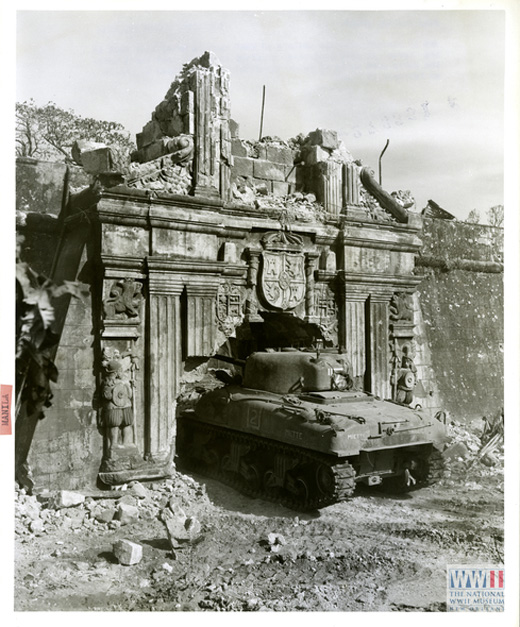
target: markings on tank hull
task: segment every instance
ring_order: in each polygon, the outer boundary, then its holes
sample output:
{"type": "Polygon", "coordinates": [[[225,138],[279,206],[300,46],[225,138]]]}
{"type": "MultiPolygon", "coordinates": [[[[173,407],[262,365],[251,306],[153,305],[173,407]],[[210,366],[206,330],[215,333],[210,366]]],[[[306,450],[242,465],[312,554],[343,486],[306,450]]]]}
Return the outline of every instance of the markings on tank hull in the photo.
{"type": "Polygon", "coordinates": [[[247,420],[247,425],[250,429],[258,431],[260,430],[261,420],[261,409],[256,407],[248,407],[247,420]]]}
{"type": "Polygon", "coordinates": [[[295,430],[286,429],[285,432],[287,436],[293,439],[298,440],[302,440],[303,438],[303,433],[300,432],[295,430]]]}

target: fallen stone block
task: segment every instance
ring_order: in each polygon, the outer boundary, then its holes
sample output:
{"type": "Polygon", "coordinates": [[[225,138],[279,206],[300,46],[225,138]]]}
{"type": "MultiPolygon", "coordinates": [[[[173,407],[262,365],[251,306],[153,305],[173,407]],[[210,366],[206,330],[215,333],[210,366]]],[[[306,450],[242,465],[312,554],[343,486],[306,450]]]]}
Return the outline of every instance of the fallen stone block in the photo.
{"type": "Polygon", "coordinates": [[[29,500],[29,499],[24,502],[17,505],[17,513],[21,516],[25,516],[31,520],[36,520],[40,517],[40,513],[41,509],[39,503],[35,500],[29,500]]]}
{"type": "Polygon", "coordinates": [[[150,494],[149,491],[144,485],[139,482],[133,482],[130,486],[131,489],[133,493],[137,498],[142,499],[148,498],[150,494]]]}
{"type": "Polygon", "coordinates": [[[337,149],[339,146],[338,136],[336,131],[321,129],[317,129],[309,134],[307,140],[311,145],[318,145],[324,148],[331,150],[337,149]]]}
{"type": "Polygon", "coordinates": [[[141,561],[143,548],[141,545],[125,539],[116,542],[113,546],[113,554],[120,563],[124,565],[133,565],[138,563],[141,561]]]}
{"type": "Polygon", "coordinates": [[[32,533],[42,533],[44,530],[44,524],[42,520],[41,519],[31,520],[29,527],[32,533]]]}
{"type": "Polygon", "coordinates": [[[137,507],[124,503],[120,503],[118,506],[116,516],[121,525],[131,524],[137,521],[139,517],[139,511],[137,507]]]}
{"type": "Polygon", "coordinates": [[[49,499],[49,507],[55,509],[59,509],[71,507],[74,507],[81,504],[85,502],[85,496],[79,493],[71,491],[62,490],[57,492],[52,493],[49,499]]]}
{"type": "Polygon", "coordinates": [[[111,149],[104,144],[87,140],[79,140],[74,143],[71,152],[74,160],[88,172],[94,174],[108,171],[112,168],[113,164],[111,149]]]}
{"type": "Polygon", "coordinates": [[[283,535],[275,533],[269,533],[268,536],[268,541],[271,546],[280,545],[285,545],[288,543],[287,542],[283,535]]]}
{"type": "Polygon", "coordinates": [[[123,504],[133,506],[135,507],[137,505],[137,501],[136,497],[135,497],[130,494],[127,494],[118,499],[117,503],[119,504],[123,504]]]}
{"type": "Polygon", "coordinates": [[[161,511],[161,521],[165,524],[169,542],[171,548],[176,549],[180,547],[182,541],[186,541],[188,537],[184,524],[184,521],[179,520],[168,507],[161,511]]]}
{"type": "Polygon", "coordinates": [[[468,456],[469,452],[467,447],[464,442],[459,441],[453,444],[443,451],[442,455],[445,460],[451,460],[459,458],[464,458],[468,456]]]}
{"type": "Polygon", "coordinates": [[[201,525],[197,518],[191,517],[186,519],[185,524],[185,528],[190,540],[194,540],[200,536],[201,530],[201,525]]]}
{"type": "Polygon", "coordinates": [[[179,505],[174,497],[171,497],[168,503],[168,506],[170,510],[177,521],[178,520],[183,526],[187,518],[187,516],[182,507],[179,505]]]}
{"type": "Polygon", "coordinates": [[[103,523],[107,523],[111,522],[114,518],[116,514],[116,510],[112,508],[107,508],[96,512],[95,514],[95,518],[98,522],[103,523]]]}
{"type": "Polygon", "coordinates": [[[305,147],[303,151],[302,150],[302,155],[305,165],[314,165],[328,160],[330,156],[328,152],[324,150],[319,146],[313,146],[305,147]]]}

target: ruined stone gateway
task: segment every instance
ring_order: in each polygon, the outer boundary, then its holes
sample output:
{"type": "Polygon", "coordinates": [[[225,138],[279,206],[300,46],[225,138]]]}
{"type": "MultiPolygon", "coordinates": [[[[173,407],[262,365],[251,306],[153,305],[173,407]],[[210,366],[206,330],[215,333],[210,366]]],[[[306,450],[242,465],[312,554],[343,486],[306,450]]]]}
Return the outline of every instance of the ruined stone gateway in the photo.
{"type": "MultiPolygon", "coordinates": [[[[81,302],[63,296],[57,306],[57,323],[62,334],[55,361],[60,373],[51,408],[37,429],[29,458],[37,485],[43,488],[76,488],[101,482],[110,485],[170,474],[175,453],[176,403],[185,383],[202,377],[215,353],[243,359],[255,350],[313,346],[320,339],[325,347],[346,352],[356,384],[378,396],[408,403],[415,401],[435,413],[442,405],[456,406],[462,395],[447,383],[439,385],[435,371],[448,382],[451,374],[437,370],[435,326],[441,318],[424,320],[417,292],[439,273],[435,220],[415,212],[409,193],[387,193],[377,182],[372,171],[354,160],[333,131],[318,129],[288,142],[269,137],[257,142],[240,140],[238,126],[230,117],[229,73],[210,52],[186,64],[137,137],[137,148],[127,172],[113,173],[102,149],[84,150],[80,157],[95,182],[78,193],[70,191],[70,172],[65,179],[63,211],[28,219],[24,229],[27,260],[44,272],[52,267],[54,281],[79,280],[88,288],[88,297],[81,302]],[[404,368],[414,374],[407,387],[397,385],[397,373],[404,368]],[[425,253],[425,228],[432,243],[425,253]]],[[[489,384],[488,405],[500,404],[502,368],[498,347],[501,340],[501,261],[492,256],[500,248],[500,234],[479,233],[484,227],[466,225],[483,245],[459,259],[473,259],[475,267],[451,265],[452,272],[473,272],[472,282],[496,301],[498,317],[493,338],[487,333],[486,364],[475,363],[476,375],[493,367],[496,376],[489,384]]],[[[449,306],[450,297],[442,289],[428,311],[449,306]]],[[[449,238],[467,242],[468,234],[455,233],[449,238]]],[[[37,167],[25,160],[20,169],[37,167]]]]}

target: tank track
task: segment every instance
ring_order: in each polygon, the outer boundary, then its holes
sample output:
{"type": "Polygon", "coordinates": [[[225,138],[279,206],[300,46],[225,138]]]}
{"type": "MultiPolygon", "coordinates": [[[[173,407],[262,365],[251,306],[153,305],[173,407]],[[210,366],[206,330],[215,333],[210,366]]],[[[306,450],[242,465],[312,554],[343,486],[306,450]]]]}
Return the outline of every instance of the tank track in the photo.
{"type": "Polygon", "coordinates": [[[446,467],[446,464],[441,452],[434,448],[432,448],[431,454],[427,462],[427,470],[424,479],[421,483],[422,486],[427,486],[436,483],[441,479],[446,467]]]}
{"type": "Polygon", "coordinates": [[[394,476],[384,480],[380,487],[380,491],[397,494],[409,492],[435,484],[441,479],[445,468],[445,462],[443,456],[436,448],[432,447],[430,454],[422,459],[420,468],[416,471],[412,471],[417,483],[407,484],[404,475],[394,476]]]}
{"type": "Polygon", "coordinates": [[[179,459],[187,469],[195,471],[215,479],[251,497],[277,503],[292,509],[303,511],[318,509],[337,502],[347,500],[355,491],[355,471],[349,462],[295,446],[255,436],[222,428],[192,419],[181,419],[178,423],[178,444],[177,448],[179,459]],[[227,450],[217,461],[216,456],[204,459],[190,451],[190,438],[196,433],[198,437],[207,438],[210,446],[216,442],[231,448],[233,444],[250,448],[255,457],[266,460],[264,473],[262,479],[254,476],[252,482],[238,472],[230,472],[223,468],[223,460],[227,454],[227,450]],[[272,471],[270,463],[278,455],[290,462],[290,467],[284,475],[284,486],[269,487],[264,480],[266,475],[272,471]],[[318,480],[313,477],[319,473],[324,474],[321,490],[318,480]],[[288,490],[286,483],[292,486],[288,490]]]}

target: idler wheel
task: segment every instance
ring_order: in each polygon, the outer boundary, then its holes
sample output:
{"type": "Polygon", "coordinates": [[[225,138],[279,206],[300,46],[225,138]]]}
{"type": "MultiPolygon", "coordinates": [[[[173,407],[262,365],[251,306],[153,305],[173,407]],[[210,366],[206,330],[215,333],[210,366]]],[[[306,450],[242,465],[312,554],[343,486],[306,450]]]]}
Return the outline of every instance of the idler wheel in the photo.
{"type": "Polygon", "coordinates": [[[319,490],[323,495],[330,495],[334,493],[336,482],[334,473],[331,467],[330,467],[325,464],[319,464],[316,470],[316,483],[319,490]]]}

